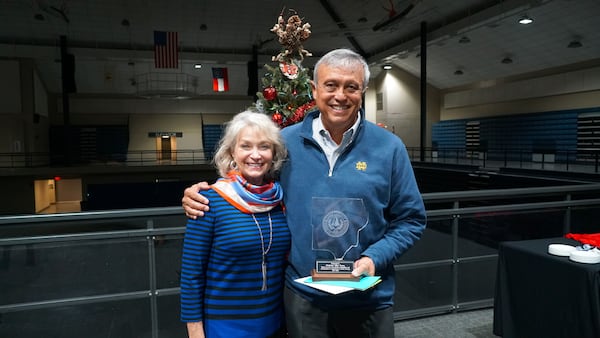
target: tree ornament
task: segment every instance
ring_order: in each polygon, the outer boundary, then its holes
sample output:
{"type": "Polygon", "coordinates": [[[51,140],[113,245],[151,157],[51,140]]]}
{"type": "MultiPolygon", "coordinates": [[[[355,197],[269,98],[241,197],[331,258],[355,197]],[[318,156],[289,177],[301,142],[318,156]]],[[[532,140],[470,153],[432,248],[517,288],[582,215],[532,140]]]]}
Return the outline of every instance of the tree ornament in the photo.
{"type": "Polygon", "coordinates": [[[281,125],[283,121],[283,116],[278,112],[277,112],[272,115],[272,120],[279,125],[281,125]]]}
{"type": "Polygon", "coordinates": [[[273,101],[277,96],[277,91],[275,87],[270,86],[265,88],[264,87],[263,94],[264,98],[268,101],[273,101]]]}
{"type": "Polygon", "coordinates": [[[282,73],[289,79],[296,79],[298,76],[299,68],[296,64],[292,63],[280,62],[279,67],[282,73]]]}
{"type": "Polygon", "coordinates": [[[308,39],[311,33],[310,29],[311,25],[308,23],[302,23],[302,19],[295,13],[288,18],[287,23],[283,16],[283,10],[278,18],[277,22],[270,31],[277,35],[279,43],[284,46],[284,50],[276,56],[272,57],[272,61],[285,61],[296,56],[303,60],[304,56],[312,56],[312,54],[307,50],[303,48],[303,42],[308,39]]]}

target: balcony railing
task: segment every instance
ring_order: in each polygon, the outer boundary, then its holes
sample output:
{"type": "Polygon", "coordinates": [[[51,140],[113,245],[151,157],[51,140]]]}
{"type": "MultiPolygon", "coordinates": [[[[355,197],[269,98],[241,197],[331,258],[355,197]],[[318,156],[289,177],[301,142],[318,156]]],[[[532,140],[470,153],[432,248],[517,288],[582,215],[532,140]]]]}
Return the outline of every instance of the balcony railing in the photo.
{"type": "MultiPolygon", "coordinates": [[[[473,165],[483,168],[513,168],[551,170],[574,172],[598,173],[600,169],[600,150],[591,149],[572,151],[537,151],[518,149],[465,150],[464,148],[446,148],[442,149],[430,148],[409,147],[407,150],[412,161],[417,162],[422,160],[429,163],[473,165]]],[[[84,157],[72,155],[68,158],[61,154],[39,153],[0,153],[0,168],[40,167],[51,166],[59,166],[66,163],[70,165],[113,165],[136,166],[175,165],[205,164],[211,162],[204,149],[197,150],[175,150],[166,154],[155,150],[147,150],[131,151],[124,153],[98,154],[93,156],[88,155],[84,157]]]]}
{"type": "Polygon", "coordinates": [[[411,160],[445,164],[473,165],[483,168],[508,168],[531,169],[550,170],[576,172],[598,173],[600,168],[600,149],[552,150],[511,149],[505,149],[466,150],[462,148],[424,148],[422,152],[420,147],[407,147],[411,160]]]}
{"type": "MultiPolygon", "coordinates": [[[[179,267],[181,263],[181,249],[186,220],[180,207],[0,217],[0,337],[30,336],[117,337],[166,337],[185,336],[185,325],[179,321],[179,267]]],[[[480,308],[492,307],[493,302],[498,242],[560,236],[569,232],[588,233],[600,231],[597,215],[600,210],[600,184],[582,184],[554,187],[460,191],[422,194],[427,207],[428,226],[421,240],[395,263],[397,284],[394,313],[396,320],[480,308]]]]}
{"type": "Polygon", "coordinates": [[[203,149],[198,150],[176,150],[166,153],[154,150],[147,150],[131,151],[124,153],[98,154],[93,156],[88,155],[84,156],[57,154],[41,152],[25,153],[0,153],[0,168],[29,168],[68,165],[81,165],[86,166],[103,165],[144,166],[167,165],[181,165],[202,164],[209,163],[211,159],[208,159],[203,149]]]}

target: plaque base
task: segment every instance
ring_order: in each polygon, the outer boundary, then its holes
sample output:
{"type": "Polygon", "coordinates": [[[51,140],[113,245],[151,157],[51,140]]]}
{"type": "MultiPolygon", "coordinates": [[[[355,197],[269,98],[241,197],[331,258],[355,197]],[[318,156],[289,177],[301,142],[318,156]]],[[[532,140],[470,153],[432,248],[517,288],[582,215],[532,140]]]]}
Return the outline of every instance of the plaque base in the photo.
{"type": "Polygon", "coordinates": [[[311,276],[313,281],[360,281],[361,277],[362,276],[355,276],[350,273],[319,273],[314,268],[311,272],[311,276]]]}

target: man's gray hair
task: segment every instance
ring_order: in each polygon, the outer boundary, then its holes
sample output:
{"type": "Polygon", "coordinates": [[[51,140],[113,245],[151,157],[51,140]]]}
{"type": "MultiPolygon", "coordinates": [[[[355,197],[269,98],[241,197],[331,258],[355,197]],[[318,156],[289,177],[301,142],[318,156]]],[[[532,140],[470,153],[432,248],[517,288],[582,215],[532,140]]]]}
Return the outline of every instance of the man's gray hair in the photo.
{"type": "Polygon", "coordinates": [[[320,65],[325,65],[336,68],[338,67],[347,68],[359,66],[363,68],[364,72],[363,87],[363,91],[367,86],[369,81],[370,75],[369,67],[364,58],[359,54],[349,49],[343,49],[336,49],[329,52],[320,58],[318,62],[315,65],[313,73],[313,80],[316,85],[318,82],[318,69],[320,65]]]}

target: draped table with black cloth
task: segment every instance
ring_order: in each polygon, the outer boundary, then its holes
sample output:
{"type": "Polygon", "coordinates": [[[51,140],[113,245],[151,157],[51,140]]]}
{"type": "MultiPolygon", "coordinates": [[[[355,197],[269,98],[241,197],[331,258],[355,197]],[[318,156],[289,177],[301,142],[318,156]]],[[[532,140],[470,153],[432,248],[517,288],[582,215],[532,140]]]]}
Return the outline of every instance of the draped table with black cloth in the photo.
{"type": "Polygon", "coordinates": [[[590,337],[600,338],[600,264],[586,264],[570,261],[568,257],[555,256],[548,253],[548,245],[556,243],[578,246],[582,244],[574,240],[563,238],[502,242],[499,247],[498,265],[495,294],[493,332],[497,335],[508,338],[515,337],[590,337]]]}

